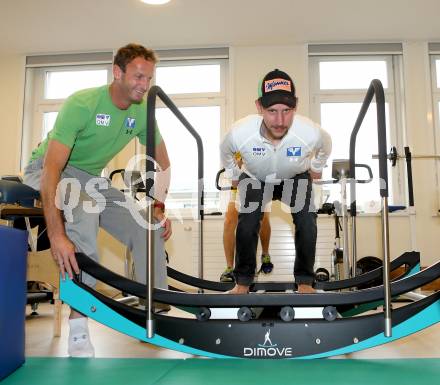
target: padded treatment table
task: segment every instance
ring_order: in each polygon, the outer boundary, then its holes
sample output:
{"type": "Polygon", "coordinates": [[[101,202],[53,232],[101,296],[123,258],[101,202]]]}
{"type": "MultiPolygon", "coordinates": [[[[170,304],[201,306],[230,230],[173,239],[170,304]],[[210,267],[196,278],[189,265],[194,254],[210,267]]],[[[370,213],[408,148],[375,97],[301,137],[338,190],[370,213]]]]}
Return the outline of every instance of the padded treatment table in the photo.
{"type": "MultiPolygon", "coordinates": [[[[44,302],[48,299],[53,300],[54,306],[54,330],[53,335],[57,337],[61,335],[61,302],[59,298],[59,270],[52,258],[50,249],[43,247],[42,251],[38,251],[40,246],[39,241],[34,242],[30,236],[26,243],[34,243],[32,250],[28,253],[27,274],[27,281],[34,281],[42,283],[48,287],[52,293],[44,292],[28,294],[28,303],[44,302]]],[[[43,219],[43,212],[42,208],[34,206],[35,200],[39,199],[39,192],[24,184],[15,177],[6,177],[9,179],[0,179],[0,219],[7,221],[8,225],[12,227],[16,221],[24,219],[28,221],[43,219]]]]}

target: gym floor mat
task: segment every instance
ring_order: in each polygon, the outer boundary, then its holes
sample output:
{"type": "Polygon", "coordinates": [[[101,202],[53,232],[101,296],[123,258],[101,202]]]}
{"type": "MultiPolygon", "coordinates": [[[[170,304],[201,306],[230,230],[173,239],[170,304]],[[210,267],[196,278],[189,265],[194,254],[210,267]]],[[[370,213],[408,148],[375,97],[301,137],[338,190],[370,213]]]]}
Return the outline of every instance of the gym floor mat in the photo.
{"type": "Polygon", "coordinates": [[[23,366],[4,380],[1,385],[114,385],[127,385],[131,384],[144,385],[221,385],[228,384],[251,385],[265,384],[320,385],[326,384],[351,385],[377,385],[397,383],[401,385],[411,385],[438,384],[440,377],[440,359],[400,359],[378,360],[327,359],[306,361],[302,360],[250,360],[188,359],[184,360],[152,359],[110,359],[105,358],[87,359],[57,358],[32,358],[27,359],[23,366]]]}

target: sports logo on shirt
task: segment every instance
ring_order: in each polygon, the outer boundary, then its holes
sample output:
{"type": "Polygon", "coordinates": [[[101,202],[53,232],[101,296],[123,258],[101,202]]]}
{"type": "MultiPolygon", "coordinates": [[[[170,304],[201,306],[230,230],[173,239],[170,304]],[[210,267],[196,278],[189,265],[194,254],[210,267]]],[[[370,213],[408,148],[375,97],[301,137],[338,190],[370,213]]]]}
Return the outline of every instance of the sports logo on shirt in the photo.
{"type": "Polygon", "coordinates": [[[301,152],[301,147],[288,147],[287,150],[287,154],[286,152],[287,157],[297,157],[301,156],[302,150],[301,152]]]}
{"type": "Polygon", "coordinates": [[[135,118],[127,117],[125,121],[125,127],[127,128],[134,129],[136,124],[136,120],[135,118]]]}
{"type": "Polygon", "coordinates": [[[111,117],[110,115],[102,114],[97,114],[96,117],[96,125],[99,126],[106,126],[106,127],[110,126],[111,117]]]}
{"type": "Polygon", "coordinates": [[[266,149],[263,147],[253,147],[252,150],[252,155],[257,156],[265,156],[266,154],[266,149]]]}
{"type": "Polygon", "coordinates": [[[135,118],[127,117],[125,120],[124,125],[126,129],[126,134],[131,135],[136,124],[136,120],[135,118]]]}

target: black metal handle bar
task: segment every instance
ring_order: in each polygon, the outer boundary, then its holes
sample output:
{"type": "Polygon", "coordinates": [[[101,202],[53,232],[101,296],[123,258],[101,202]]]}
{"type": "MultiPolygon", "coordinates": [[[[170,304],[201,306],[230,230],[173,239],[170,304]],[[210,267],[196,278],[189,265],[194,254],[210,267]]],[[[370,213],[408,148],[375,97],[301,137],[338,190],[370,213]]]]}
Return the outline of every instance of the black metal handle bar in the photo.
{"type": "Polygon", "coordinates": [[[373,174],[371,169],[369,165],[365,164],[356,164],[355,166],[359,168],[363,168],[367,169],[369,176],[369,178],[365,180],[356,180],[356,183],[370,183],[373,179],[373,174]]]}
{"type": "MultiPolygon", "coordinates": [[[[350,139],[349,156],[350,168],[349,173],[352,180],[356,179],[355,176],[355,163],[356,138],[363,121],[374,96],[375,96],[376,100],[377,121],[379,162],[380,193],[381,197],[388,197],[388,184],[387,161],[386,138],[385,109],[385,99],[383,87],[379,79],[374,79],[370,84],[354,127],[352,131],[350,139]]],[[[356,215],[356,190],[355,183],[351,183],[351,216],[356,215]]]]}
{"type": "Polygon", "coordinates": [[[229,186],[220,186],[219,182],[221,174],[225,172],[225,168],[223,168],[219,170],[216,175],[216,182],[215,180],[216,188],[220,191],[225,191],[234,190],[237,189],[232,186],[233,185],[229,186]]]}
{"type": "MultiPolygon", "coordinates": [[[[155,135],[156,121],[155,117],[156,107],[156,100],[158,96],[162,101],[193,137],[196,141],[198,156],[198,205],[199,227],[199,272],[200,278],[203,278],[203,219],[204,215],[203,208],[204,204],[203,183],[204,170],[203,157],[203,145],[201,137],[162,89],[158,86],[154,86],[150,88],[147,98],[147,123],[146,127],[147,131],[146,156],[147,154],[146,169],[146,178],[154,172],[154,162],[149,159],[155,159],[155,135]]],[[[153,300],[154,263],[153,259],[154,247],[154,237],[150,226],[146,234],[148,247],[147,252],[146,276],[148,281],[146,297],[147,301],[146,311],[147,329],[147,335],[150,339],[154,334],[154,320],[152,308],[153,300]]],[[[147,211],[148,217],[147,219],[150,224],[153,219],[151,206],[149,206],[147,211]]]]}
{"type": "MultiPolygon", "coordinates": [[[[151,87],[147,97],[147,156],[154,158],[155,128],[156,121],[155,117],[156,99],[158,96],[162,101],[183,125],[194,138],[197,144],[198,158],[198,194],[200,205],[199,216],[200,214],[200,219],[203,219],[203,179],[204,175],[203,156],[203,143],[200,136],[172,101],[159,86],[151,87]]],[[[147,162],[147,173],[154,171],[153,165],[151,162],[147,162]]]]}
{"type": "MultiPolygon", "coordinates": [[[[364,164],[355,164],[355,167],[364,168],[366,168],[368,172],[369,176],[369,179],[363,180],[359,180],[361,179],[356,180],[356,183],[370,183],[373,179],[373,174],[371,169],[368,165],[364,164]]],[[[319,185],[330,184],[335,184],[339,182],[339,179],[333,179],[329,180],[319,180],[312,182],[319,185]]]]}

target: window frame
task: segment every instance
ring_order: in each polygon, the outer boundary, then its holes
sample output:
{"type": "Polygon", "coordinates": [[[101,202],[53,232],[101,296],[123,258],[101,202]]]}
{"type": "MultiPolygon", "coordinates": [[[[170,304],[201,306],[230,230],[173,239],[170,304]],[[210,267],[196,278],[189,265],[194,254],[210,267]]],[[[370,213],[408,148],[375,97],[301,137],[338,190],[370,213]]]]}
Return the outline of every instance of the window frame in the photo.
{"type": "MultiPolygon", "coordinates": [[[[166,67],[197,65],[204,64],[220,64],[220,92],[191,93],[177,94],[169,94],[169,96],[178,108],[191,107],[220,106],[220,121],[219,144],[221,139],[226,133],[227,127],[228,106],[227,102],[228,70],[229,60],[226,58],[187,60],[183,59],[169,60],[157,63],[157,67],[168,66],[166,67]]],[[[176,209],[194,208],[197,203],[194,199],[197,191],[187,192],[170,191],[171,195],[167,199],[167,206],[172,207],[176,206],[176,209]]],[[[204,203],[206,209],[218,209],[220,202],[220,191],[205,192],[204,203]]],[[[136,154],[145,154],[145,148],[136,140],[136,154]]],[[[165,104],[158,98],[156,108],[166,108],[165,104]]],[[[218,160],[218,167],[220,170],[220,156],[219,152],[216,156],[218,160]]],[[[208,181],[214,185],[215,181],[208,181]]],[[[156,80],[154,77],[153,83],[154,85],[156,80]]],[[[206,158],[206,151],[203,156],[206,158]]]]}
{"type": "Polygon", "coordinates": [[[430,54],[431,78],[432,97],[433,109],[433,116],[435,132],[437,133],[436,138],[436,146],[438,149],[440,142],[439,144],[440,122],[440,115],[439,111],[440,107],[440,87],[437,87],[437,78],[440,82],[440,73],[437,73],[436,65],[436,61],[440,61],[440,54],[430,54]]]}
{"type": "MultiPolygon", "coordinates": [[[[50,71],[67,71],[107,69],[108,73],[107,80],[110,85],[112,78],[112,62],[100,56],[96,62],[87,59],[87,54],[81,55],[77,58],[74,53],[75,60],[70,61],[70,54],[66,54],[66,58],[53,55],[38,57],[35,61],[33,56],[27,57],[24,110],[22,132],[21,169],[27,164],[32,151],[42,139],[44,120],[44,114],[50,112],[58,112],[66,99],[45,99],[46,73],[50,71]]],[[[229,54],[223,49],[222,53],[211,57],[206,56],[205,50],[200,50],[204,55],[198,57],[192,51],[192,56],[185,58],[185,52],[178,52],[179,55],[169,58],[161,56],[161,61],[157,63],[157,67],[182,65],[180,66],[220,64],[220,92],[213,92],[178,94],[170,94],[169,96],[178,107],[219,106],[220,110],[220,123],[219,142],[226,133],[230,106],[227,102],[227,96],[229,84],[229,54]]],[[[215,201],[211,208],[218,208],[220,197],[219,191],[206,194],[205,205],[210,206],[210,202],[215,201]]],[[[188,201],[194,194],[173,192],[173,199],[188,201]]],[[[145,154],[145,147],[135,140],[134,154],[145,154]]],[[[157,102],[157,108],[166,107],[159,98],[157,102]]],[[[218,161],[218,167],[220,168],[220,155],[215,153],[215,157],[218,161]]],[[[215,181],[207,181],[213,185],[215,181]]],[[[151,84],[155,84],[155,77],[151,84]]]]}
{"type": "MultiPolygon", "coordinates": [[[[202,98],[226,98],[226,79],[227,67],[228,59],[218,58],[220,59],[209,59],[187,60],[183,59],[177,60],[168,60],[163,62],[161,61],[157,63],[156,68],[157,72],[157,68],[168,67],[186,66],[209,65],[220,65],[220,92],[208,92],[186,93],[169,93],[168,95],[177,101],[181,99],[202,98]]],[[[156,77],[152,80],[156,83],[156,77]]],[[[159,99],[158,102],[162,102],[159,99]]]]}
{"type": "Polygon", "coordinates": [[[44,138],[42,138],[44,121],[44,114],[50,112],[58,112],[67,98],[63,99],[45,99],[46,76],[47,72],[60,70],[64,72],[71,71],[86,70],[107,69],[107,82],[111,81],[112,77],[112,63],[98,63],[96,64],[71,64],[52,66],[54,65],[48,65],[40,67],[32,67],[26,68],[25,100],[23,122],[23,140],[21,152],[21,169],[27,163],[32,151],[44,138]]]}
{"type": "MultiPolygon", "coordinates": [[[[362,103],[368,88],[358,89],[319,89],[320,76],[319,69],[319,63],[323,61],[361,61],[384,60],[386,64],[388,80],[388,87],[384,89],[386,103],[389,105],[389,127],[388,127],[390,143],[387,143],[387,151],[389,151],[392,145],[399,149],[402,148],[405,141],[405,130],[398,127],[404,127],[404,110],[402,62],[402,54],[353,54],[355,55],[337,54],[315,55],[309,56],[310,111],[312,119],[321,123],[321,103],[362,103]]],[[[404,181],[404,166],[403,162],[398,162],[394,168],[388,167],[388,170],[396,170],[388,174],[392,184],[392,191],[390,191],[390,204],[407,204],[407,187],[404,181]]],[[[347,147],[347,159],[349,149],[347,147]]]]}
{"type": "MultiPolygon", "coordinates": [[[[440,61],[440,53],[430,53],[429,57],[431,80],[432,111],[433,126],[434,134],[434,146],[435,154],[438,154],[438,150],[440,147],[440,86],[437,86],[437,83],[440,82],[440,72],[437,73],[436,61],[440,61]]],[[[439,189],[440,183],[440,164],[439,159],[435,159],[435,163],[437,191],[437,200],[440,207],[440,193],[439,189]]]]}

